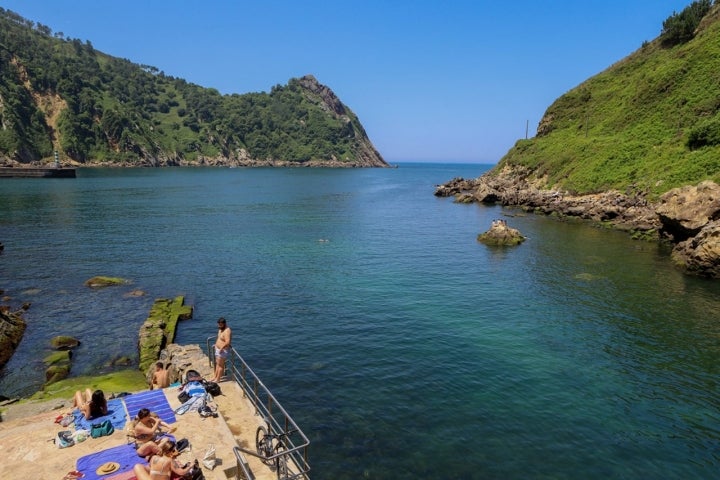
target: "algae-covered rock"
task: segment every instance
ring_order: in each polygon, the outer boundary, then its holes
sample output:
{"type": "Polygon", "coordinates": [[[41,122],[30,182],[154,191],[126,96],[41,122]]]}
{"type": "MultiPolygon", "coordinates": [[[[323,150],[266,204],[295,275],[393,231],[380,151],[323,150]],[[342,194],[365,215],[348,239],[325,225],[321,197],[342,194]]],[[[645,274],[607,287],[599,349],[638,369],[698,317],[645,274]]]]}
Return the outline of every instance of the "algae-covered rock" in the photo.
{"type": "Polygon", "coordinates": [[[130,283],[125,279],[117,277],[95,276],[85,281],[83,285],[93,288],[101,288],[110,286],[123,285],[130,283]]]}
{"type": "Polygon", "coordinates": [[[52,338],[50,342],[52,348],[59,350],[68,350],[76,347],[80,345],[80,341],[74,337],[68,336],[57,336],[52,338]]]}
{"type": "Polygon", "coordinates": [[[69,364],[72,357],[72,350],[63,350],[59,351],[53,352],[45,357],[42,362],[46,365],[69,364]]]}
{"type": "Polygon", "coordinates": [[[46,376],[46,385],[51,384],[64,379],[68,377],[70,369],[70,365],[69,364],[53,365],[47,368],[45,378],[46,376]]]}
{"type": "Polygon", "coordinates": [[[179,296],[173,299],[156,299],[151,309],[148,317],[140,328],[138,345],[140,358],[139,365],[141,371],[146,371],[152,364],[158,360],[160,353],[165,347],[173,342],[178,320],[191,319],[193,310],[191,306],[184,305],[184,296],[179,296]]]}
{"type": "Polygon", "coordinates": [[[110,363],[111,366],[129,366],[132,364],[132,360],[130,357],[126,356],[121,356],[113,359],[110,363]]]}

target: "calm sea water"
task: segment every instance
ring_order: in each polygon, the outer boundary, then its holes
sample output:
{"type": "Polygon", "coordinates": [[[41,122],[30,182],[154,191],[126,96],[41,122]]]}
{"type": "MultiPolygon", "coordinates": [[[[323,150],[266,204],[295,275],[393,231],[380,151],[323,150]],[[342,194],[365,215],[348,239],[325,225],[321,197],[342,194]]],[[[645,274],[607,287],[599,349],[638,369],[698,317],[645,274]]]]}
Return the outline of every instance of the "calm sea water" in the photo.
{"type": "Polygon", "coordinates": [[[128,354],[136,359],[137,332],[155,298],[182,295],[195,307],[194,319],[181,323],[177,341],[197,344],[214,333],[216,317],[226,316],[235,333],[235,346],[311,438],[312,479],[701,479],[717,477],[720,466],[720,400],[718,382],[720,359],[720,283],[683,276],[671,267],[667,251],[654,244],[631,241],[625,234],[494,207],[459,205],[433,196],[434,186],[456,176],[477,177],[488,167],[475,165],[403,164],[397,169],[347,170],[317,169],[167,169],[81,170],[76,180],[4,179],[0,181],[0,240],[6,247],[0,258],[0,286],[15,306],[31,301],[26,337],[0,377],[0,394],[11,396],[31,392],[44,382],[42,362],[51,336],[73,334],[83,341],[74,358],[73,376],[109,370],[111,359],[128,354]],[[530,239],[516,248],[487,248],[475,238],[501,216],[530,239]],[[126,287],[90,290],[82,282],[95,275],[121,276],[133,282],[126,287]],[[134,288],[148,293],[143,297],[126,296],[134,288]]]}

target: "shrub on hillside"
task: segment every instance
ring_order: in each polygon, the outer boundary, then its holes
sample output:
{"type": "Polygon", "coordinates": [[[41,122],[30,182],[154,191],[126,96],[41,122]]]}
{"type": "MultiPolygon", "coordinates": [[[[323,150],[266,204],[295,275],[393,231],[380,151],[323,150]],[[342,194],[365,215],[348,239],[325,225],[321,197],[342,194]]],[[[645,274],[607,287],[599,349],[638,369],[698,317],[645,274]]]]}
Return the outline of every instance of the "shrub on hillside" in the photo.
{"type": "Polygon", "coordinates": [[[720,115],[716,115],[715,117],[700,123],[695,126],[689,133],[687,145],[692,151],[703,147],[720,145],[720,115]]]}

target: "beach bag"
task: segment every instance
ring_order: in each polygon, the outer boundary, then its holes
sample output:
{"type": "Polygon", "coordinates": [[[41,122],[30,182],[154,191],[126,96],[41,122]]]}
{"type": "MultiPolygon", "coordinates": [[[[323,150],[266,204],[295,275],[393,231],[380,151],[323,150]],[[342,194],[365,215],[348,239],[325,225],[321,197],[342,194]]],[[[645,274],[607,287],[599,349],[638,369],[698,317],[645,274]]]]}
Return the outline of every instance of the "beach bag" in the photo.
{"type": "Polygon", "coordinates": [[[217,409],[210,406],[205,403],[203,405],[198,408],[198,410],[199,416],[204,418],[211,417],[217,418],[218,416],[217,409]]]}
{"type": "Polygon", "coordinates": [[[202,461],[203,465],[210,470],[213,470],[216,465],[216,450],[213,444],[209,444],[202,461]]]}
{"type": "Polygon", "coordinates": [[[207,393],[208,393],[214,397],[222,394],[220,386],[217,383],[209,381],[203,381],[202,384],[204,387],[207,393]]]}
{"type": "Polygon", "coordinates": [[[191,397],[189,393],[185,391],[182,391],[178,396],[178,400],[183,404],[187,402],[191,397]]]}
{"type": "Polygon", "coordinates": [[[190,446],[190,441],[186,438],[182,438],[176,442],[176,447],[175,447],[178,453],[181,453],[190,446]]]}
{"type": "Polygon", "coordinates": [[[90,431],[89,431],[85,429],[80,429],[82,430],[77,430],[72,436],[75,443],[80,443],[86,440],[90,435],[90,431]]]}
{"type": "Polygon", "coordinates": [[[73,438],[72,432],[68,430],[58,432],[56,439],[55,437],[55,442],[58,448],[66,448],[74,445],[75,442],[73,438]]]}
{"type": "Polygon", "coordinates": [[[92,438],[98,438],[104,436],[111,435],[114,431],[114,427],[110,420],[105,420],[100,423],[92,424],[90,434],[92,438]]]}
{"type": "Polygon", "coordinates": [[[196,459],[196,464],[186,473],[181,477],[184,480],[205,480],[204,474],[203,474],[202,470],[197,463],[196,459]]]}

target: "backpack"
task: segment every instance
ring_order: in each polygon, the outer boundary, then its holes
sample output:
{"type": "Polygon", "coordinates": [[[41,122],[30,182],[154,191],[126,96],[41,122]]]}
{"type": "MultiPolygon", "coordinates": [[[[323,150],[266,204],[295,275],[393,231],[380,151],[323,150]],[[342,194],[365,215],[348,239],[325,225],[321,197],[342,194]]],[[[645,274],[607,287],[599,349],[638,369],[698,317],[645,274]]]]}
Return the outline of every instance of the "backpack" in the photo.
{"type": "Polygon", "coordinates": [[[72,432],[68,430],[58,432],[56,439],[55,437],[55,442],[58,448],[66,448],[74,445],[75,443],[74,438],[73,440],[72,432]]]}
{"type": "Polygon", "coordinates": [[[105,420],[101,423],[92,424],[90,434],[92,438],[98,438],[102,436],[111,435],[114,431],[114,427],[110,420],[105,420]]]}

